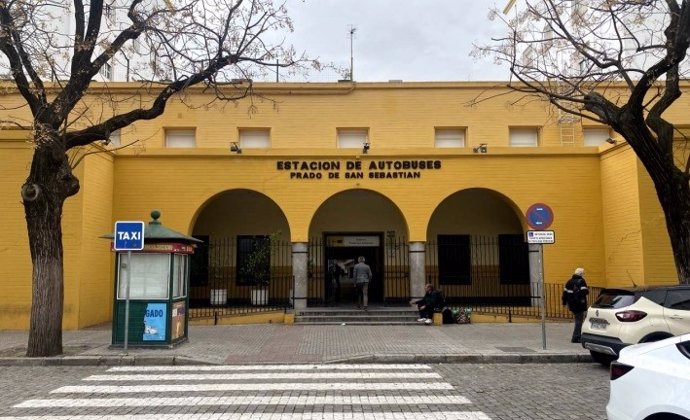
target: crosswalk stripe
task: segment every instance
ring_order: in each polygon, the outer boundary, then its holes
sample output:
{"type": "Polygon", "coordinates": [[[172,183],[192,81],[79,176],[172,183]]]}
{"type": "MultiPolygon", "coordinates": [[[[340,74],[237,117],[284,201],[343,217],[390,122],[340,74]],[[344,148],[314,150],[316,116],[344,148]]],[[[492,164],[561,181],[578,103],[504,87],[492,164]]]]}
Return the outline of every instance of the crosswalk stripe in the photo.
{"type": "Polygon", "coordinates": [[[0,417],[0,420],[196,420],[208,418],[215,420],[375,420],[379,419],[392,420],[438,420],[442,419],[465,420],[492,420],[485,413],[473,411],[434,411],[432,412],[351,412],[317,412],[295,413],[212,413],[172,414],[88,415],[54,416],[24,416],[0,417]]]}
{"type": "Polygon", "coordinates": [[[361,370],[365,371],[380,370],[432,370],[431,366],[423,364],[412,364],[408,365],[400,364],[328,364],[324,365],[318,364],[302,364],[288,365],[202,365],[198,366],[194,365],[156,366],[121,366],[108,368],[108,372],[139,372],[162,371],[244,371],[249,370],[254,371],[269,370],[273,371],[290,370],[361,370]]]}
{"type": "Polygon", "coordinates": [[[64,386],[50,392],[53,393],[102,393],[106,394],[125,393],[181,392],[233,391],[318,391],[341,390],[359,391],[400,390],[449,390],[453,389],[451,384],[443,382],[431,382],[427,383],[413,382],[396,382],[388,383],[384,382],[370,383],[345,383],[336,382],[332,383],[225,383],[203,384],[187,384],[179,385],[175,384],[163,385],[156,384],[146,385],[132,385],[112,386],[106,385],[90,386],[84,385],[64,386]]]}
{"type": "Polygon", "coordinates": [[[223,374],[214,373],[208,374],[195,374],[191,373],[175,374],[140,374],[118,375],[94,375],[84,378],[85,381],[151,381],[194,380],[233,380],[300,379],[411,379],[441,379],[441,375],[435,372],[322,372],[308,373],[298,372],[293,372],[289,373],[249,373],[241,374],[237,373],[223,374]]]}
{"type": "Polygon", "coordinates": [[[45,408],[66,407],[70,408],[101,407],[168,407],[191,406],[197,407],[204,406],[263,405],[289,405],[293,406],[316,405],[397,405],[395,406],[422,404],[435,406],[440,405],[450,405],[471,404],[467,398],[460,396],[437,396],[433,395],[415,396],[370,396],[366,395],[356,396],[342,396],[338,395],[322,396],[268,396],[251,395],[247,396],[223,397],[194,397],[172,398],[132,398],[62,399],[31,399],[13,406],[17,408],[45,408]]]}

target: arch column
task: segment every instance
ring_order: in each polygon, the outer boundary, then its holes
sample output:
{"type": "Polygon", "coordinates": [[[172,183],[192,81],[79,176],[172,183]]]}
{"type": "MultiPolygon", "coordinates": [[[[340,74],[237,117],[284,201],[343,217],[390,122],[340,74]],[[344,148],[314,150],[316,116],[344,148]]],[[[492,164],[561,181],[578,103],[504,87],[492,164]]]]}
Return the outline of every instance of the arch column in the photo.
{"type": "Polygon", "coordinates": [[[308,275],[308,243],[304,242],[292,242],[292,255],[293,287],[294,301],[293,305],[295,310],[307,308],[308,275]]]}
{"type": "Polygon", "coordinates": [[[425,256],[426,242],[420,241],[409,243],[409,259],[410,281],[410,288],[411,298],[415,300],[421,299],[425,293],[424,286],[426,281],[425,264],[425,256]]]}

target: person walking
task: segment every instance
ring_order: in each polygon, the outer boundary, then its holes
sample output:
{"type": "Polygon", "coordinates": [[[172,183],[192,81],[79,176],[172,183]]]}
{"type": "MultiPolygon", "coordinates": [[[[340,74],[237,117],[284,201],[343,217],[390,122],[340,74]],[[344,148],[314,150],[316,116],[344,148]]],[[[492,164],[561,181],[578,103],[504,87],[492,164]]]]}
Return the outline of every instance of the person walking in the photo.
{"type": "Polygon", "coordinates": [[[587,306],[587,297],[589,290],[586,282],[583,276],[584,272],[584,268],[576,268],[572,276],[565,285],[562,296],[562,304],[567,306],[574,316],[575,324],[571,340],[574,343],[579,343],[581,338],[581,331],[587,306]]]}
{"type": "Polygon", "coordinates": [[[368,291],[369,283],[372,279],[373,275],[369,265],[366,264],[363,256],[358,256],[358,263],[353,268],[353,277],[357,294],[357,307],[366,311],[368,310],[368,291]]]}

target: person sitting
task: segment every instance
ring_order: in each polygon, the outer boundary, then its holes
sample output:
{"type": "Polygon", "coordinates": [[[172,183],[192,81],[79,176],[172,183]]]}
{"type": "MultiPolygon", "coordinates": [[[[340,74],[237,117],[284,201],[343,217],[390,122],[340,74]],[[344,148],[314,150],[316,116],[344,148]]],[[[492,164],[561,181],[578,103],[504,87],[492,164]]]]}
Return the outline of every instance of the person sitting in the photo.
{"type": "Polygon", "coordinates": [[[419,314],[420,318],[416,321],[422,322],[428,325],[433,323],[433,313],[442,309],[443,305],[443,298],[441,292],[435,289],[432,284],[426,284],[425,289],[425,294],[423,298],[410,303],[418,305],[419,314]]]}

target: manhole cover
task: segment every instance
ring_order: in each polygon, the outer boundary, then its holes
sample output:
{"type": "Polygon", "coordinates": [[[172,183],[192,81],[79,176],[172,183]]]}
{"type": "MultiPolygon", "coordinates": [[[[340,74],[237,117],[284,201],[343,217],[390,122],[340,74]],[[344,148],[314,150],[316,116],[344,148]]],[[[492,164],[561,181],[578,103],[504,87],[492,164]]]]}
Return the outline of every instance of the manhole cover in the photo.
{"type": "Polygon", "coordinates": [[[525,347],[498,347],[496,348],[504,352],[511,353],[532,353],[536,352],[532,349],[525,347]]]}

